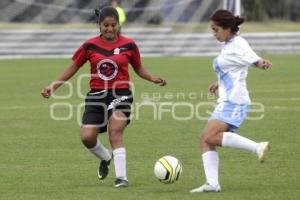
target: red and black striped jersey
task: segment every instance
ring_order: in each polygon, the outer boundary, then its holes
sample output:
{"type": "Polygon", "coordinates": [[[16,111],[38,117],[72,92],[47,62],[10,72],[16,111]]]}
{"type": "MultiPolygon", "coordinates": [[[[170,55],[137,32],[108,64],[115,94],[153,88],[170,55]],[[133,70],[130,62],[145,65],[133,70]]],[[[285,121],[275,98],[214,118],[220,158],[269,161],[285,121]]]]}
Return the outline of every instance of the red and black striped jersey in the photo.
{"type": "Polygon", "coordinates": [[[91,75],[90,86],[91,89],[100,89],[123,88],[129,88],[129,81],[128,64],[130,63],[132,67],[136,69],[141,67],[141,60],[139,50],[133,39],[128,38],[120,34],[117,41],[113,43],[108,43],[102,40],[100,36],[94,37],[90,39],[85,42],[77,49],[72,58],[73,62],[76,66],[81,67],[88,61],[90,62],[90,71],[91,75]]]}

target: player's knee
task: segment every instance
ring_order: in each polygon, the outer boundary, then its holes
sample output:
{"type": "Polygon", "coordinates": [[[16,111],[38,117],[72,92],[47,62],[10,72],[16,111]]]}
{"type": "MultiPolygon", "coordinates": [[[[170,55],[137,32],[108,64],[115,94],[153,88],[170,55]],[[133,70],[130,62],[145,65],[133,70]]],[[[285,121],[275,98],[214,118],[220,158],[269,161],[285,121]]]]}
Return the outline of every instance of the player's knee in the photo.
{"type": "Polygon", "coordinates": [[[112,144],[122,141],[122,136],[123,130],[115,129],[111,129],[109,132],[109,139],[111,144],[112,144]]]}
{"type": "Polygon", "coordinates": [[[209,140],[208,136],[204,133],[200,136],[200,142],[201,146],[208,144],[208,140],[209,140]]]}
{"type": "Polygon", "coordinates": [[[200,137],[200,142],[201,146],[210,145],[215,145],[215,142],[214,137],[209,134],[207,134],[203,133],[200,137]]]}
{"type": "Polygon", "coordinates": [[[90,135],[91,134],[86,134],[82,133],[81,136],[82,143],[88,148],[92,148],[96,145],[97,141],[95,137],[90,135]]]}

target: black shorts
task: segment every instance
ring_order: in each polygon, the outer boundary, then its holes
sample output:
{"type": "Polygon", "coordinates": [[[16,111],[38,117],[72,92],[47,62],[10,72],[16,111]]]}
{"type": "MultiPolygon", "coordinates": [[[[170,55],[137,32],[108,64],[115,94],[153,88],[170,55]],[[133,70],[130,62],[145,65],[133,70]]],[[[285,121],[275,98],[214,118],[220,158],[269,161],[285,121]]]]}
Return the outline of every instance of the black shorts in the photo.
{"type": "Polygon", "coordinates": [[[108,120],[114,111],[118,110],[124,113],[126,117],[127,123],[128,124],[130,123],[131,105],[133,101],[132,92],[128,89],[116,89],[98,90],[92,89],[89,93],[88,91],[85,101],[85,110],[83,114],[82,121],[82,125],[91,125],[95,126],[99,128],[99,133],[106,132],[107,130],[107,126],[108,120]]]}

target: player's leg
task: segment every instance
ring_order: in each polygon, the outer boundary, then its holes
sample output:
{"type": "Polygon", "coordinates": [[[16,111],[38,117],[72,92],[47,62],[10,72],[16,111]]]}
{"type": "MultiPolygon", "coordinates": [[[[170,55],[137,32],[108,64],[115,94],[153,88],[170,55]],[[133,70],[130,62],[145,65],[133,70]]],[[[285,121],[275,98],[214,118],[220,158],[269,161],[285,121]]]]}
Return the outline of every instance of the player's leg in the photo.
{"type": "Polygon", "coordinates": [[[126,150],[124,146],[123,139],[123,134],[128,122],[128,119],[125,114],[121,111],[116,110],[118,111],[113,112],[109,119],[109,138],[113,151],[113,156],[115,169],[116,177],[115,187],[127,187],[128,185],[127,175],[126,168],[126,150]]]}
{"type": "Polygon", "coordinates": [[[101,179],[105,179],[108,174],[110,161],[111,159],[110,151],[105,147],[104,146],[97,137],[99,130],[99,128],[91,125],[84,125],[81,130],[81,139],[86,148],[93,154],[98,158],[101,160],[100,165],[98,171],[98,178],[101,179]]]}
{"type": "Polygon", "coordinates": [[[104,90],[99,91],[97,90],[91,90],[87,95],[85,102],[85,110],[82,119],[82,123],[81,138],[83,143],[89,150],[93,154],[100,159],[100,164],[98,170],[98,177],[100,180],[105,178],[108,174],[109,170],[109,166],[111,158],[111,154],[109,150],[103,146],[97,137],[99,133],[106,132],[107,120],[107,105],[106,107],[107,92],[104,90]]]}
{"type": "Polygon", "coordinates": [[[81,130],[81,138],[82,142],[89,151],[97,157],[102,160],[110,160],[111,157],[108,149],[103,146],[103,145],[97,137],[99,130],[99,128],[91,126],[83,126],[81,130]]]}
{"type": "Polygon", "coordinates": [[[214,138],[211,138],[209,142],[213,143],[213,144],[217,143],[219,146],[235,148],[252,152],[256,154],[261,162],[266,158],[266,153],[269,148],[269,143],[267,142],[258,143],[247,138],[239,135],[234,132],[243,122],[246,118],[249,109],[249,105],[243,105],[228,103],[218,104],[212,116],[212,117],[224,123],[226,122],[229,126],[227,130],[224,131],[224,133],[220,134],[221,137],[215,138],[217,141],[214,141],[214,138]]]}
{"type": "Polygon", "coordinates": [[[254,153],[258,156],[258,160],[261,162],[263,162],[266,158],[266,154],[270,147],[269,142],[262,142],[258,143],[245,137],[239,135],[235,133],[229,132],[225,132],[223,133],[222,146],[225,147],[229,147],[244,150],[254,153]]]}
{"type": "Polygon", "coordinates": [[[221,188],[219,182],[219,158],[218,154],[216,150],[216,146],[220,146],[222,141],[222,133],[229,128],[228,124],[225,123],[217,120],[209,120],[206,125],[202,134],[200,137],[200,146],[202,153],[202,157],[205,175],[206,177],[206,183],[203,185],[190,191],[191,192],[193,193],[198,192],[217,192],[221,190],[221,188]]]}

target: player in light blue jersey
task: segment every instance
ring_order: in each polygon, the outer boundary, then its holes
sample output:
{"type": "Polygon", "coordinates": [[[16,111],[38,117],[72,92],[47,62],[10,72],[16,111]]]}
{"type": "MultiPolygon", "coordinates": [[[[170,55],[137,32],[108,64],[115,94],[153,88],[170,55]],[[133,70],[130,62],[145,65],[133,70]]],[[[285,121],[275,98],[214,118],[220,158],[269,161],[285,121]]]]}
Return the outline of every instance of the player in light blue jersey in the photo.
{"type": "Polygon", "coordinates": [[[200,144],[202,153],[202,157],[206,179],[206,183],[201,186],[190,191],[191,193],[200,192],[218,192],[222,190],[219,181],[219,157],[216,148],[218,146],[235,148],[249,151],[257,155],[259,161],[262,162],[266,159],[266,153],[269,148],[269,142],[260,142],[258,143],[234,133],[246,118],[249,107],[251,103],[247,87],[246,80],[248,72],[248,68],[252,66],[263,69],[267,69],[273,66],[271,62],[260,57],[252,50],[247,41],[238,34],[239,28],[238,26],[244,22],[243,18],[234,15],[230,12],[226,10],[218,10],[212,15],[210,23],[215,37],[219,42],[225,42],[221,53],[215,59],[213,63],[213,68],[217,76],[218,80],[209,86],[209,92],[214,93],[219,89],[219,96],[218,103],[211,117],[208,121],[200,138],[200,144]]]}

